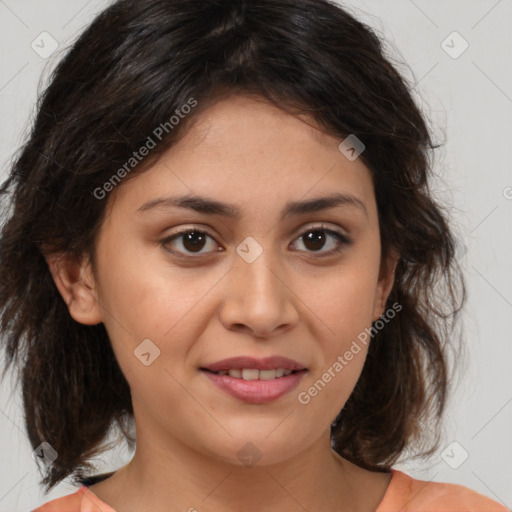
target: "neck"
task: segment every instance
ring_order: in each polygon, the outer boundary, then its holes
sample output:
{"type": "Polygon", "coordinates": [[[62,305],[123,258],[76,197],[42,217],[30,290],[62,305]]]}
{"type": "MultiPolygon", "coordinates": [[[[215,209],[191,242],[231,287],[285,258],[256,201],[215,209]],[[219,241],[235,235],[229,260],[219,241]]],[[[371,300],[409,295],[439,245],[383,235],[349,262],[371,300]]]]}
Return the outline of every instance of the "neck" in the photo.
{"type": "Polygon", "coordinates": [[[234,465],[198,452],[174,440],[162,449],[159,442],[149,441],[156,438],[138,431],[137,449],[130,463],[122,468],[106,481],[95,485],[91,489],[100,498],[119,512],[129,512],[142,509],[157,512],[185,511],[194,512],[222,511],[227,512],[243,510],[249,512],[262,510],[262,505],[267,510],[298,511],[335,510],[345,512],[364,509],[357,500],[355,476],[351,464],[345,461],[331,450],[329,431],[302,452],[279,464],[265,465],[263,458],[253,466],[234,465]]]}

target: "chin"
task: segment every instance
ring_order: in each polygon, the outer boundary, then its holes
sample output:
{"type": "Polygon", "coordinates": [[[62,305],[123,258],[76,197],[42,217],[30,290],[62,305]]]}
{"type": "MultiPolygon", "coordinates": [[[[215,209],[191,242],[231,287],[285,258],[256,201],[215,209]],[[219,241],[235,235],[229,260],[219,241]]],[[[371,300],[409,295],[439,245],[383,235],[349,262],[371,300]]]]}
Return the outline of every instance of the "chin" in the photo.
{"type": "Polygon", "coordinates": [[[272,429],[256,429],[248,427],[238,435],[230,437],[226,434],[225,438],[218,444],[210,442],[206,444],[208,452],[211,456],[218,459],[222,462],[242,467],[267,466],[282,463],[292,458],[305,449],[310,444],[301,440],[298,436],[284,429],[282,425],[276,428],[280,421],[274,421],[272,429]],[[278,428],[282,428],[281,434],[276,433],[278,428]],[[295,439],[294,444],[290,444],[290,439],[295,439]]]}

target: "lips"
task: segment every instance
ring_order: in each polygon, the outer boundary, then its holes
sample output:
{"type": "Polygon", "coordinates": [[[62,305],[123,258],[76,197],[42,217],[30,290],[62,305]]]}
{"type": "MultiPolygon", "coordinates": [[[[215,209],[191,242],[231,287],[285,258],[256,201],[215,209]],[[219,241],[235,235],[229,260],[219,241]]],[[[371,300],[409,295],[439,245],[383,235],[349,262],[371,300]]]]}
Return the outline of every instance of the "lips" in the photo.
{"type": "Polygon", "coordinates": [[[280,356],[274,356],[262,359],[258,359],[244,356],[226,359],[200,368],[204,375],[218,388],[229,395],[240,400],[254,404],[264,404],[275,400],[287,394],[298,385],[300,381],[308,372],[307,368],[296,361],[280,356]]]}
{"type": "Polygon", "coordinates": [[[222,371],[252,369],[261,371],[262,370],[275,370],[279,369],[297,371],[306,370],[306,367],[300,363],[291,359],[281,356],[272,356],[260,359],[247,356],[241,356],[239,357],[227,358],[202,367],[201,369],[210,371],[216,373],[222,371]]]}
{"type": "Polygon", "coordinates": [[[230,377],[247,380],[270,380],[284,377],[296,372],[298,370],[294,370],[279,368],[275,369],[263,370],[248,368],[240,369],[221,370],[217,372],[211,372],[220,375],[229,375],[230,377]]]}
{"type": "Polygon", "coordinates": [[[307,370],[298,371],[289,375],[269,380],[246,380],[239,378],[234,378],[228,375],[222,375],[206,370],[202,370],[205,377],[219,389],[230,396],[242,401],[252,404],[265,404],[276,400],[289,393],[298,386],[302,378],[308,373],[307,370]]]}

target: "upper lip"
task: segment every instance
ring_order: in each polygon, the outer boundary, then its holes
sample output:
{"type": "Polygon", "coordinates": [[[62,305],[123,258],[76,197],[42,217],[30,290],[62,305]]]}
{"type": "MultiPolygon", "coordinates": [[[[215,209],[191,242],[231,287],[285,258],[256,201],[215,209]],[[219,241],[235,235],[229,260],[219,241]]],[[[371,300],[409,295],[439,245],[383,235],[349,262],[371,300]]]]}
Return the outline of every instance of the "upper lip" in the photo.
{"type": "Polygon", "coordinates": [[[203,367],[201,368],[215,372],[233,369],[254,369],[263,370],[278,369],[301,370],[306,369],[305,366],[294,360],[281,356],[272,356],[264,358],[256,358],[248,356],[241,356],[239,357],[234,357],[221,360],[203,367]]]}

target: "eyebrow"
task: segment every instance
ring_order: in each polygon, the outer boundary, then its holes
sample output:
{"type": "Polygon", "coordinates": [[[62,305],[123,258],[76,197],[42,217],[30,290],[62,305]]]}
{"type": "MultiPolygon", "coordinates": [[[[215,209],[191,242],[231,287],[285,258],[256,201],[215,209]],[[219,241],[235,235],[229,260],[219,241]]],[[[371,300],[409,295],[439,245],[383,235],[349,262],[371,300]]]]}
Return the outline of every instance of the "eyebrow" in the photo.
{"type": "MultiPolygon", "coordinates": [[[[241,210],[235,205],[218,201],[210,198],[194,195],[184,195],[180,196],[164,197],[152,200],[145,203],[137,210],[137,213],[142,213],[157,209],[164,209],[176,207],[189,209],[203,214],[223,216],[237,220],[241,219],[241,210]]],[[[302,215],[340,206],[349,206],[358,209],[367,216],[369,215],[363,202],[355,196],[344,193],[334,193],[324,197],[319,197],[304,201],[289,202],[285,206],[281,214],[281,219],[291,216],[298,215],[302,215]]]]}

